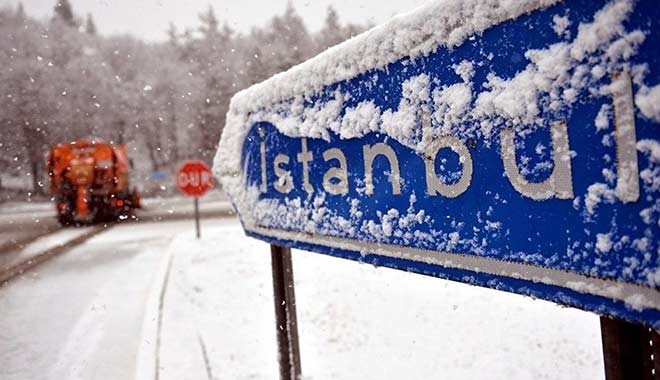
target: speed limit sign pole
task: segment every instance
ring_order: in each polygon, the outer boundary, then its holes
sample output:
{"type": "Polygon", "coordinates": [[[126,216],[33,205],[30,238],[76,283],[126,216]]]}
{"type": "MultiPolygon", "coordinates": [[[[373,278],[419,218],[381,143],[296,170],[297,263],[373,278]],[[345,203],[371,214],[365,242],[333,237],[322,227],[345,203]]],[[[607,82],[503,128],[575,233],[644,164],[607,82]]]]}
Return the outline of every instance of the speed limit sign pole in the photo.
{"type": "Polygon", "coordinates": [[[200,228],[199,205],[199,198],[208,192],[213,187],[214,182],[211,170],[204,162],[197,160],[192,161],[186,161],[177,172],[176,179],[178,188],[183,194],[194,198],[194,212],[196,232],[196,236],[199,240],[201,236],[200,228]]]}

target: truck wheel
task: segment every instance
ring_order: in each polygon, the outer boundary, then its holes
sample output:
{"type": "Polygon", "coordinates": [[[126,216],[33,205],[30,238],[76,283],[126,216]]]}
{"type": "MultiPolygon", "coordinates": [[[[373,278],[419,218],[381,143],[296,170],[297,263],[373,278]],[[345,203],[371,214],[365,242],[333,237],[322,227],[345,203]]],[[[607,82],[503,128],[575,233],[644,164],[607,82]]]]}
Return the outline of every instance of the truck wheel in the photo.
{"type": "Polygon", "coordinates": [[[70,215],[66,215],[60,214],[57,218],[59,223],[63,226],[65,227],[70,226],[73,224],[73,221],[70,215]]]}

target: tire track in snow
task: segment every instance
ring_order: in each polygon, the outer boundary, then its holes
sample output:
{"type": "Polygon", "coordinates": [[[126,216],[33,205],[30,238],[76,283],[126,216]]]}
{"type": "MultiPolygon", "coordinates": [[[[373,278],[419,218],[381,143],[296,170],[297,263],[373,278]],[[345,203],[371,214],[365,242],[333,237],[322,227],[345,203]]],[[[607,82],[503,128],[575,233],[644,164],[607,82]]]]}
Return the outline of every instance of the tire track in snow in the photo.
{"type": "Polygon", "coordinates": [[[209,358],[207,352],[206,346],[201,336],[198,331],[197,335],[204,361],[208,380],[213,380],[212,370],[211,367],[209,358]]]}
{"type": "Polygon", "coordinates": [[[166,273],[160,293],[159,297],[158,314],[156,340],[155,359],[154,380],[160,380],[160,359],[161,337],[163,317],[164,302],[167,291],[172,265],[173,258],[170,255],[168,262],[166,273]]]}
{"type": "MultiPolygon", "coordinates": [[[[170,285],[170,276],[174,265],[175,255],[170,245],[169,254],[167,260],[167,267],[159,277],[162,278],[159,293],[157,310],[155,340],[153,376],[154,380],[161,380],[161,375],[160,371],[162,362],[161,353],[165,306],[165,300],[169,293],[168,292],[170,285]]],[[[192,317],[195,322],[197,340],[204,365],[204,372],[208,380],[214,380],[212,365],[208,353],[207,346],[199,329],[198,323],[196,323],[196,318],[192,317]]],[[[140,380],[152,378],[140,368],[136,378],[140,380]]],[[[184,296],[192,308],[196,307],[189,296],[184,294],[184,296]]],[[[188,286],[190,281],[184,280],[184,283],[188,286]]],[[[176,287],[176,281],[171,285],[176,287]]],[[[187,275],[182,273],[184,279],[187,275]]],[[[144,359],[148,361],[149,357],[144,359]]]]}

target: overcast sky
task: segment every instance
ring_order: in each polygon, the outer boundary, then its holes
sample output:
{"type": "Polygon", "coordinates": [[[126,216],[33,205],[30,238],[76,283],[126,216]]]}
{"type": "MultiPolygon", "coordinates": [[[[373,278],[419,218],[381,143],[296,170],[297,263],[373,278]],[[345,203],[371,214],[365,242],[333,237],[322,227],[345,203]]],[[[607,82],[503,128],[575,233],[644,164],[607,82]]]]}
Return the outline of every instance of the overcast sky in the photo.
{"type": "MultiPolygon", "coordinates": [[[[92,13],[100,34],[129,33],[150,41],[164,40],[170,20],[181,30],[186,27],[196,28],[198,24],[198,14],[213,4],[219,18],[228,22],[233,29],[243,32],[248,32],[252,26],[263,26],[272,15],[283,13],[286,7],[287,0],[69,0],[77,16],[84,16],[88,13],[92,13]]],[[[426,1],[424,0],[291,0],[295,7],[311,30],[318,30],[322,25],[327,6],[331,4],[337,9],[341,20],[364,24],[368,22],[379,23],[386,21],[393,15],[411,10],[426,1]]],[[[21,0],[28,15],[42,19],[51,17],[56,0],[21,0]]],[[[15,7],[19,0],[0,0],[0,5],[15,7]]]]}

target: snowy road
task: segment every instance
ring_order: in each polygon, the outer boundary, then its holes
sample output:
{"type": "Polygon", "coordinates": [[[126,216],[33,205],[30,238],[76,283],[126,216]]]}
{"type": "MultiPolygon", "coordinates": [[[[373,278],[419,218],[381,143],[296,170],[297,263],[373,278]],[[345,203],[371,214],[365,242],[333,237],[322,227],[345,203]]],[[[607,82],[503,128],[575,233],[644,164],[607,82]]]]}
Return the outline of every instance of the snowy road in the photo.
{"type": "MultiPolygon", "coordinates": [[[[0,379],[275,379],[277,371],[269,248],[266,244],[247,238],[234,218],[204,220],[201,240],[194,239],[191,221],[118,225],[0,288],[0,379]]],[[[598,318],[591,314],[519,296],[300,251],[293,251],[303,370],[306,379],[478,379],[603,379],[603,367],[598,318]]]]}
{"type": "Polygon", "coordinates": [[[192,229],[192,223],[184,222],[155,224],[149,223],[118,226],[87,241],[85,245],[76,248],[0,288],[0,379],[129,379],[134,377],[141,339],[145,305],[154,282],[158,265],[176,233],[192,229]]]}
{"type": "MultiPolygon", "coordinates": [[[[0,204],[0,254],[23,247],[37,238],[53,232],[59,230],[60,226],[56,219],[56,213],[52,202],[12,202],[0,204]]],[[[136,211],[137,220],[149,222],[186,219],[194,218],[193,199],[180,196],[174,196],[166,198],[148,198],[143,200],[143,208],[136,211]]],[[[221,191],[215,190],[200,199],[200,218],[232,215],[233,211],[230,203],[221,191]]]]}

